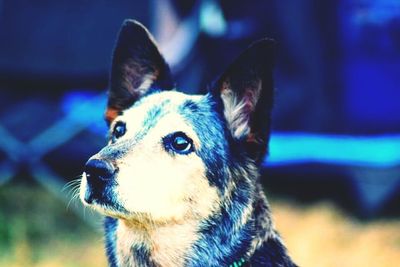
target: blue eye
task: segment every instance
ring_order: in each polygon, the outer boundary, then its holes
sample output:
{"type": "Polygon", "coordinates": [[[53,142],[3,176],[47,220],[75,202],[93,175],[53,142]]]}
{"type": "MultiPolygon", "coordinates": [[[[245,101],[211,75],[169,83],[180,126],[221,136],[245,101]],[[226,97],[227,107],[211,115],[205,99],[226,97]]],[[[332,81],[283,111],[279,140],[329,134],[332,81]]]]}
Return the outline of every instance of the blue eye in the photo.
{"type": "Polygon", "coordinates": [[[117,139],[123,136],[126,132],[126,126],[124,122],[117,122],[114,127],[113,132],[113,138],[117,139]]]}
{"type": "Polygon", "coordinates": [[[187,154],[191,153],[193,150],[193,145],[192,140],[188,137],[182,132],[177,132],[164,137],[164,138],[163,142],[166,149],[175,153],[182,154],[186,155],[187,154]]]}

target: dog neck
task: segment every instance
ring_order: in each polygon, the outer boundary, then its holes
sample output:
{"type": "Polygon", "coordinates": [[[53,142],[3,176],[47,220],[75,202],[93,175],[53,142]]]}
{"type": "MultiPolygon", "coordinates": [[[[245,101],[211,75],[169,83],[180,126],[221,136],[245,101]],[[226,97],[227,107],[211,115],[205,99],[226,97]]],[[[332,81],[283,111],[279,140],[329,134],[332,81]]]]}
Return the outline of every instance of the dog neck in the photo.
{"type": "Polygon", "coordinates": [[[233,220],[235,204],[222,211],[222,216],[210,218],[206,221],[185,220],[184,222],[173,222],[160,224],[150,223],[142,223],[132,220],[119,219],[115,231],[115,259],[118,266],[185,266],[189,263],[194,265],[217,266],[222,262],[227,266],[235,263],[244,265],[273,232],[268,213],[268,207],[263,198],[249,205],[248,209],[240,209],[244,214],[236,214],[240,217],[239,224],[231,223],[239,220],[233,220]]]}
{"type": "Polygon", "coordinates": [[[178,222],[158,224],[142,224],[135,221],[130,221],[119,219],[116,231],[116,255],[118,266],[184,266],[184,261],[190,253],[192,245],[196,240],[196,224],[192,221],[187,221],[183,224],[178,222]]]}
{"type": "MultiPolygon", "coordinates": [[[[158,266],[169,267],[186,266],[188,262],[208,262],[209,266],[213,266],[213,262],[218,259],[212,259],[211,255],[215,252],[212,245],[208,247],[206,246],[200,249],[195,244],[199,245],[199,239],[198,226],[193,222],[185,222],[185,224],[165,224],[152,228],[123,220],[119,220],[116,232],[116,261],[118,266],[137,266],[141,267],[158,266]],[[209,258],[203,258],[205,251],[209,258]]],[[[228,262],[227,266],[243,266],[249,260],[244,260],[250,257],[246,254],[241,255],[236,252],[223,256],[224,261],[228,262]]],[[[203,238],[213,238],[213,234],[203,234],[203,238]]],[[[255,252],[250,247],[245,250],[255,252]]]]}
{"type": "MultiPolygon", "coordinates": [[[[235,190],[230,196],[231,202],[223,207],[217,215],[210,218],[205,221],[198,235],[200,237],[194,244],[193,248],[194,254],[191,261],[198,263],[202,263],[206,266],[229,266],[235,263],[249,262],[257,251],[269,238],[273,238],[275,234],[269,212],[269,208],[263,193],[261,187],[256,186],[255,191],[257,191],[257,198],[250,198],[239,190],[235,190]],[[239,201],[240,198],[247,199],[253,199],[253,201],[245,202],[239,201]]],[[[192,264],[199,267],[202,264],[192,264]]]]}

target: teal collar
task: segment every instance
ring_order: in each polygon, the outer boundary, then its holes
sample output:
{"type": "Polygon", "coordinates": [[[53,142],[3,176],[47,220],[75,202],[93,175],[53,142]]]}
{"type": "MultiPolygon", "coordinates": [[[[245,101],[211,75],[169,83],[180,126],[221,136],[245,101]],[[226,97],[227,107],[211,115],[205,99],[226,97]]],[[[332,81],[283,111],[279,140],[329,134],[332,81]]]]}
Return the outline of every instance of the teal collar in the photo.
{"type": "Polygon", "coordinates": [[[244,258],[239,259],[241,260],[235,261],[231,264],[230,263],[229,267],[238,267],[243,266],[245,262],[244,258]]]}

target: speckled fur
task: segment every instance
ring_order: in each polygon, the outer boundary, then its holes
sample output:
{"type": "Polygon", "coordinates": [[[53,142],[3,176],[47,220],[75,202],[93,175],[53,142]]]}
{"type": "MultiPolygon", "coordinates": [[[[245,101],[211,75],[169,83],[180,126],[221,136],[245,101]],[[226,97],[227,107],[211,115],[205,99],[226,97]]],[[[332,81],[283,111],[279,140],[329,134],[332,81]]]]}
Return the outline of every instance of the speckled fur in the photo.
{"type": "Polygon", "coordinates": [[[108,106],[106,118],[110,127],[110,140],[107,146],[91,158],[92,162],[106,162],[113,171],[107,179],[102,178],[93,182],[93,175],[85,172],[82,178],[81,197],[83,203],[105,215],[105,231],[106,251],[110,266],[154,266],[177,267],[181,266],[206,267],[228,266],[234,262],[243,259],[247,266],[275,266],[290,267],[295,265],[288,256],[281,239],[274,228],[268,204],[259,180],[260,162],[267,154],[273,93],[272,73],[273,61],[273,42],[267,39],[256,42],[249,48],[216,80],[206,95],[191,96],[175,91],[168,66],[159,52],[153,39],[143,25],[128,19],[123,25],[114,52],[108,106]],[[193,151],[187,154],[171,153],[164,143],[166,137],[175,132],[182,132],[192,140],[193,151]],[[115,128],[122,123],[127,128],[119,138],[115,137],[115,128]],[[95,192],[94,185],[103,189],[95,192]]]}

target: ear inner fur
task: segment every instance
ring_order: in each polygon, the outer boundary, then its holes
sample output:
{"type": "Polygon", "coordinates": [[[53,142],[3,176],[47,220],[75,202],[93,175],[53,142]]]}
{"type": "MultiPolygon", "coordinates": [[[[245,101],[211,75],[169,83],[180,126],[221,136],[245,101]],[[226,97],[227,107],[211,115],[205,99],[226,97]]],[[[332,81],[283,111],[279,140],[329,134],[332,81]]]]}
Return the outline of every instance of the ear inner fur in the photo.
{"type": "Polygon", "coordinates": [[[270,115],[272,107],[273,97],[273,81],[272,77],[274,44],[274,40],[264,39],[253,44],[232,63],[215,84],[211,92],[214,97],[221,100],[223,107],[223,114],[233,138],[237,140],[245,141],[248,154],[258,163],[266,153],[269,136],[270,124],[270,115]]]}
{"type": "Polygon", "coordinates": [[[252,128],[250,124],[250,119],[252,115],[255,110],[261,91],[261,80],[258,80],[244,89],[244,91],[241,96],[230,88],[229,82],[225,82],[221,91],[221,97],[223,101],[224,105],[224,114],[232,134],[235,138],[240,139],[245,138],[252,135],[254,139],[254,133],[252,128]]]}
{"type": "Polygon", "coordinates": [[[120,31],[113,54],[112,67],[111,71],[109,97],[107,107],[121,111],[131,106],[141,97],[153,89],[164,90],[169,90],[173,88],[173,83],[169,68],[163,57],[159,51],[153,37],[143,25],[136,21],[132,20],[126,20],[123,24],[120,31]]]}

